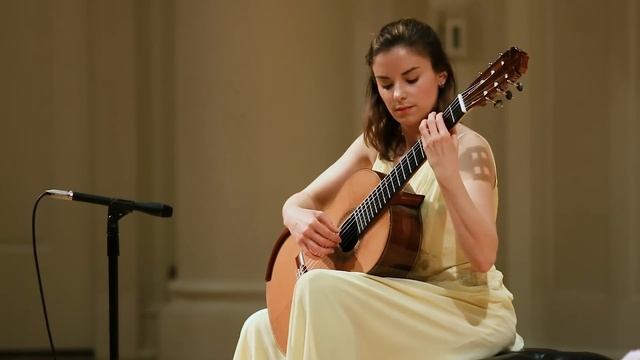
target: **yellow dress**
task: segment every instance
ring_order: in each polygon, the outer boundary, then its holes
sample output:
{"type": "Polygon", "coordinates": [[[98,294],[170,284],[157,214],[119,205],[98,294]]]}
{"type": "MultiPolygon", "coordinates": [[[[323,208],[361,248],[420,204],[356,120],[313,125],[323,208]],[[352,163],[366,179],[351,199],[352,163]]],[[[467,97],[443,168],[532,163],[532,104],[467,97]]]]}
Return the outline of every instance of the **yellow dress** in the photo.
{"type": "MultiPolygon", "coordinates": [[[[522,339],[516,334],[516,317],[512,303],[512,295],[503,284],[501,273],[493,267],[488,273],[474,272],[456,242],[454,232],[436,178],[426,161],[408,182],[413,192],[426,195],[420,211],[423,219],[423,242],[416,266],[409,279],[387,278],[361,273],[330,270],[312,270],[298,280],[294,292],[286,357],[279,351],[272,335],[266,309],[258,311],[247,319],[241,331],[234,358],[240,360],[285,359],[298,360],[348,360],[363,359],[372,360],[483,359],[506,349],[517,350],[523,346],[522,339]]],[[[393,168],[392,163],[378,159],[373,166],[374,170],[387,173],[393,168]]],[[[497,198],[497,187],[493,191],[497,198]]]]}

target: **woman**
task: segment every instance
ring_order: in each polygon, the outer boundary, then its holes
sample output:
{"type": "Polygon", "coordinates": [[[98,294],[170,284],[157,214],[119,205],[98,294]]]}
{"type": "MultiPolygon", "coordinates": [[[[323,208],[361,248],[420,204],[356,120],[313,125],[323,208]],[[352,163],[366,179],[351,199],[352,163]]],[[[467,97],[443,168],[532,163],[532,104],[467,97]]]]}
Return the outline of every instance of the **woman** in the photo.
{"type": "MultiPolygon", "coordinates": [[[[435,32],[427,25],[412,19],[404,19],[385,25],[373,40],[366,58],[371,71],[368,87],[368,105],[365,130],[338,160],[303,190],[291,196],[283,205],[283,220],[302,250],[310,257],[324,256],[334,252],[339,243],[338,228],[322,211],[345,181],[359,169],[368,168],[387,173],[412,145],[422,138],[428,161],[413,176],[405,189],[425,195],[421,210],[423,226],[422,247],[415,267],[408,279],[380,277],[362,273],[327,270],[313,270],[302,276],[296,285],[292,306],[286,359],[481,359],[505,349],[522,348],[522,342],[515,329],[516,320],[511,293],[502,285],[502,274],[494,268],[498,243],[495,221],[497,209],[497,182],[494,161],[489,145],[482,137],[467,127],[458,124],[451,134],[444,125],[441,112],[455,96],[455,82],[452,69],[435,32]]],[[[284,359],[273,338],[266,310],[260,310],[244,322],[234,359],[284,359]]]]}

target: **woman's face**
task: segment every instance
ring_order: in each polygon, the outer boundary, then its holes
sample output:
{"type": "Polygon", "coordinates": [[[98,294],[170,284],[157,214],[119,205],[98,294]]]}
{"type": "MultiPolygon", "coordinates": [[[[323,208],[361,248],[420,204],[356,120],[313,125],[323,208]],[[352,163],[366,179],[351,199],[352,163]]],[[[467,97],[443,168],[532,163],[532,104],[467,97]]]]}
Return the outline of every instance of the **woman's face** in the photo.
{"type": "Polygon", "coordinates": [[[446,72],[437,73],[433,70],[430,59],[418,54],[405,46],[396,46],[389,50],[378,54],[373,60],[372,69],[377,84],[378,90],[388,110],[403,128],[417,128],[421,120],[427,117],[428,113],[432,111],[437,101],[438,86],[445,83],[447,76],[446,72]]]}

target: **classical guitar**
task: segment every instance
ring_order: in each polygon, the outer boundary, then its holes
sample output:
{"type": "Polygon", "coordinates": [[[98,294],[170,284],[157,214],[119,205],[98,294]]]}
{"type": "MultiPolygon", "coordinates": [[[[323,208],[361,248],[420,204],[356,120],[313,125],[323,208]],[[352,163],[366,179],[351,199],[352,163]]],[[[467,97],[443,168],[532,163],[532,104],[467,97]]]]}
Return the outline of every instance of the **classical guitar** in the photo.
{"type": "MultiPolygon", "coordinates": [[[[387,175],[366,169],[358,171],[345,182],[330,205],[324,211],[339,227],[340,245],[334,254],[317,259],[305,257],[287,229],[282,233],[276,242],[269,260],[266,275],[266,297],[270,323],[279,348],[286,352],[291,303],[295,284],[299,276],[314,269],[330,269],[360,272],[389,277],[406,277],[414,265],[421,245],[421,219],[419,211],[424,196],[400,191],[426,159],[421,139],[408,152],[387,175]]],[[[512,94],[508,87],[512,85],[522,92],[522,84],[517,81],[527,70],[528,54],[517,48],[513,47],[502,54],[464,91],[442,112],[447,129],[451,130],[470,109],[492,103],[498,107],[502,105],[501,95],[511,100],[512,94]]]]}

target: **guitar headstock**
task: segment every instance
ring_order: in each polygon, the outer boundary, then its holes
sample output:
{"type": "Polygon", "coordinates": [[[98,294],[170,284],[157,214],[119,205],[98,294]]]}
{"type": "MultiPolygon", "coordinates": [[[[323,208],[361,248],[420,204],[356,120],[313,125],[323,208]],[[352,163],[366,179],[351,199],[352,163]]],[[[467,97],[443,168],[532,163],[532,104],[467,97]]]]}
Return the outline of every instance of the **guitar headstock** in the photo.
{"type": "Polygon", "coordinates": [[[523,85],[518,81],[523,74],[527,71],[528,61],[529,57],[527,53],[515,47],[512,47],[505,52],[500,54],[499,58],[495,61],[483,72],[479,75],[465,91],[461,93],[466,109],[468,110],[476,106],[483,106],[490,102],[497,107],[502,107],[502,101],[498,97],[503,96],[510,100],[513,94],[509,88],[512,84],[519,91],[523,91],[523,85]]]}

